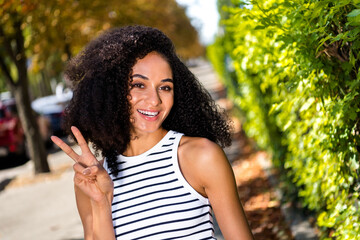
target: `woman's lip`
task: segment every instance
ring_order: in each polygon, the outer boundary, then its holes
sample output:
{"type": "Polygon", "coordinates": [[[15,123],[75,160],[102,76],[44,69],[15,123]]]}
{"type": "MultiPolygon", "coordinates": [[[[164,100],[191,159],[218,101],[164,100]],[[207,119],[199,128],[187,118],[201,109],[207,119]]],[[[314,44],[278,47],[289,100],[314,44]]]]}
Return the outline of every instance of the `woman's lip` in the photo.
{"type": "Polygon", "coordinates": [[[138,109],[137,111],[142,114],[154,116],[158,115],[160,112],[161,111],[150,110],[138,109]]]}
{"type": "Polygon", "coordinates": [[[144,110],[138,109],[137,111],[140,115],[143,118],[148,121],[156,121],[159,117],[159,115],[160,111],[148,110],[144,110]],[[157,113],[157,114],[153,116],[144,114],[145,113],[147,112],[150,113],[157,113]]]}

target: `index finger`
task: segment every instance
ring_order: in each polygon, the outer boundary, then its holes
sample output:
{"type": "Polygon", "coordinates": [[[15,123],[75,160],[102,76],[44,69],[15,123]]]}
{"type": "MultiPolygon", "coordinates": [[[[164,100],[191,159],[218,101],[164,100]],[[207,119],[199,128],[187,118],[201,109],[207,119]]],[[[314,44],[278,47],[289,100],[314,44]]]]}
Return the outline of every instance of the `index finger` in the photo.
{"type": "Polygon", "coordinates": [[[59,138],[55,136],[51,136],[51,140],[71,158],[76,162],[78,162],[79,156],[74,150],[59,138]]]}
{"type": "Polygon", "coordinates": [[[89,152],[91,153],[90,149],[87,143],[82,135],[80,131],[77,127],[73,126],[72,125],[71,130],[75,137],[77,141],[79,146],[80,146],[82,153],[89,153],[89,152]]]}

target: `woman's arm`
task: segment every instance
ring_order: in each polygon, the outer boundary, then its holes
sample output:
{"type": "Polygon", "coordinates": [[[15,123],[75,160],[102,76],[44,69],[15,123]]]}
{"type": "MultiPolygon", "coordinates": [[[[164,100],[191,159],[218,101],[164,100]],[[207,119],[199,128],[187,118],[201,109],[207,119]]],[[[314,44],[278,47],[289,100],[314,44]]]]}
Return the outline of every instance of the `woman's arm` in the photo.
{"type": "Polygon", "coordinates": [[[93,240],[92,231],[93,231],[92,227],[93,223],[92,216],[92,208],[90,200],[88,196],[86,196],[76,185],[74,186],[76,201],[77,207],[83,227],[84,235],[84,239],[87,240],[93,240]]]}
{"type": "Polygon", "coordinates": [[[109,175],[103,167],[102,165],[102,161],[99,162],[91,152],[85,140],[78,129],[76,127],[72,127],[72,131],[81,149],[81,155],[79,155],[73,151],[71,147],[70,147],[60,139],[54,136],[51,138],[55,144],[59,146],[64,152],[76,162],[73,167],[75,172],[74,179],[76,199],[78,210],[83,224],[85,239],[88,240],[110,240],[115,239],[114,228],[113,228],[111,212],[111,205],[113,197],[113,183],[109,175]]]}
{"type": "Polygon", "coordinates": [[[193,138],[185,137],[183,144],[179,149],[179,160],[180,166],[185,178],[198,192],[209,199],[222,232],[226,240],[252,240],[254,239],[250,229],[238,195],[237,188],[232,169],[222,149],[216,144],[204,138],[193,138]]]}
{"type": "Polygon", "coordinates": [[[115,239],[114,229],[113,227],[111,211],[111,204],[106,197],[97,200],[93,200],[83,193],[82,190],[75,186],[76,197],[78,210],[80,217],[82,221],[84,232],[84,240],[96,240],[101,239],[108,240],[115,239]]]}
{"type": "Polygon", "coordinates": [[[253,239],[253,237],[250,229],[238,195],[237,188],[232,169],[225,155],[220,147],[215,146],[206,157],[207,167],[205,175],[203,171],[200,175],[204,186],[205,191],[213,208],[216,217],[225,239],[237,239],[242,240],[249,239],[253,239]]]}
{"type": "Polygon", "coordinates": [[[104,198],[100,201],[93,201],[92,199],[91,203],[93,219],[92,231],[94,240],[115,240],[115,236],[113,224],[112,220],[111,205],[106,198],[104,198]]]}
{"type": "Polygon", "coordinates": [[[106,171],[102,168],[102,164],[92,166],[85,169],[81,166],[75,163],[74,167],[75,173],[74,179],[75,187],[75,192],[77,203],[78,211],[83,224],[85,240],[110,239],[115,239],[115,237],[112,220],[111,209],[113,185],[106,171]],[[86,174],[83,174],[85,170],[90,171],[86,174]]]}

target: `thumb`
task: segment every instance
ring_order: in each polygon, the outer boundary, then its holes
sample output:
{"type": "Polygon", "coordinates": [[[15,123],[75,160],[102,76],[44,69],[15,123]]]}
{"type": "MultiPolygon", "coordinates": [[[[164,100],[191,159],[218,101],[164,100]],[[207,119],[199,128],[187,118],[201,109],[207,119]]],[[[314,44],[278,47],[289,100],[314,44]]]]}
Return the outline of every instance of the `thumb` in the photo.
{"type": "Polygon", "coordinates": [[[108,175],[108,174],[104,168],[99,164],[95,164],[95,165],[90,166],[84,169],[82,172],[85,176],[89,176],[93,175],[99,177],[100,177],[105,174],[108,175]]]}

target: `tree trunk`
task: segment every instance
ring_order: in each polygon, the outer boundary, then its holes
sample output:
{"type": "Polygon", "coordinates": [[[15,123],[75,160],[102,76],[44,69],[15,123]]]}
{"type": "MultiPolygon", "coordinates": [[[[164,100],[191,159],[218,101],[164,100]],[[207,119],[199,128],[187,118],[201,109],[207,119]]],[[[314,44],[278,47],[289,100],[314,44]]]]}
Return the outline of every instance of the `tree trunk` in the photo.
{"type": "Polygon", "coordinates": [[[3,43],[9,58],[12,60],[16,67],[18,79],[14,81],[3,57],[0,60],[0,66],[4,73],[6,82],[12,93],[15,98],[17,108],[20,120],[25,133],[27,145],[29,151],[30,157],[34,162],[35,169],[35,173],[48,172],[50,171],[47,159],[47,153],[45,150],[45,145],[39,131],[39,128],[30,103],[29,89],[28,88],[29,85],[27,69],[27,58],[25,54],[24,39],[21,27],[21,21],[17,20],[13,23],[15,34],[10,39],[6,36],[2,27],[0,25],[0,36],[4,39],[3,43]]]}
{"type": "Polygon", "coordinates": [[[27,146],[31,160],[34,160],[35,173],[51,172],[47,160],[47,151],[46,153],[44,142],[40,134],[36,119],[30,104],[28,91],[27,84],[27,80],[23,80],[21,84],[14,88],[12,88],[12,94],[14,95],[20,119],[23,128],[26,136],[27,146]],[[23,83],[26,82],[26,84],[23,83]]]}

